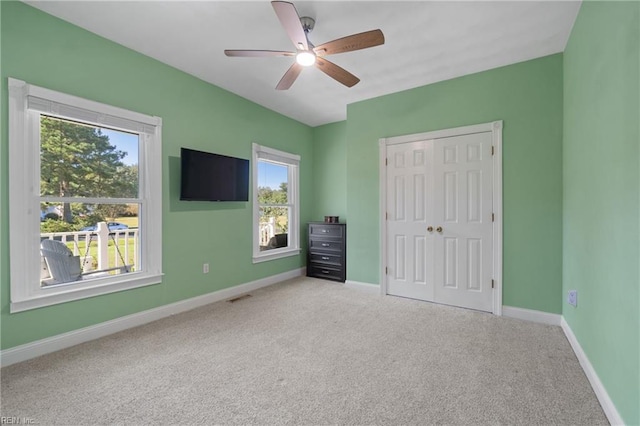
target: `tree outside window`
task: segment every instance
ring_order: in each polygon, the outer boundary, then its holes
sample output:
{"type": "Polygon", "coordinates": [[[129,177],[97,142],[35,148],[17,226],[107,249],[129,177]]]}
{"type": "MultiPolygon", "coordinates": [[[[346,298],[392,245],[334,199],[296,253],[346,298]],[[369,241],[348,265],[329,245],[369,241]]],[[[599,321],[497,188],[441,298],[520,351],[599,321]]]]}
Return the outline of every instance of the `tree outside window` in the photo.
{"type": "Polygon", "coordinates": [[[40,193],[42,198],[41,209],[43,213],[42,232],[61,232],[78,230],[101,221],[114,220],[120,216],[137,217],[138,205],[110,203],[81,203],[46,201],[46,197],[75,198],[138,198],[137,135],[103,129],[57,118],[42,116],[40,122],[41,141],[40,150],[40,193]],[[111,143],[110,137],[102,131],[129,139],[129,147],[133,146],[133,152],[126,151],[111,143]],[[122,160],[128,158],[128,164],[122,160]]]}

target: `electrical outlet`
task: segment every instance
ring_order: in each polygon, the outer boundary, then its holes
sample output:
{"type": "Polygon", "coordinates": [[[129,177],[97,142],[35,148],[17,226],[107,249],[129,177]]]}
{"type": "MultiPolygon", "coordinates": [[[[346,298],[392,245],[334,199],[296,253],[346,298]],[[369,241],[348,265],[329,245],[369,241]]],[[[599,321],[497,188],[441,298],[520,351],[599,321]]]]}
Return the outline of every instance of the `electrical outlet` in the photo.
{"type": "Polygon", "coordinates": [[[205,274],[209,273],[209,263],[204,263],[203,266],[203,274],[205,274]]]}
{"type": "Polygon", "coordinates": [[[569,290],[568,293],[567,302],[575,307],[577,307],[577,290],[569,290]]]}

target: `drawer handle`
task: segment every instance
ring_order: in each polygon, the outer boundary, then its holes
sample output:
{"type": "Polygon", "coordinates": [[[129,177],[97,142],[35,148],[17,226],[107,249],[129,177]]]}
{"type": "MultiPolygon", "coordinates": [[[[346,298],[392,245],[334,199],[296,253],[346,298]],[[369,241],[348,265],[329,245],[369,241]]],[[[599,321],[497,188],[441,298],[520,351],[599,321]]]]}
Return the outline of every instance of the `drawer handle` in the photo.
{"type": "Polygon", "coordinates": [[[322,243],[322,247],[328,247],[331,245],[328,243],[322,243]]]}
{"type": "Polygon", "coordinates": [[[329,231],[325,229],[322,229],[321,232],[324,233],[328,233],[329,231]]]}
{"type": "Polygon", "coordinates": [[[331,272],[327,270],[322,270],[320,271],[324,274],[328,274],[331,272]]]}
{"type": "Polygon", "coordinates": [[[321,260],[330,260],[330,258],[325,256],[320,257],[323,259],[321,260]]]}

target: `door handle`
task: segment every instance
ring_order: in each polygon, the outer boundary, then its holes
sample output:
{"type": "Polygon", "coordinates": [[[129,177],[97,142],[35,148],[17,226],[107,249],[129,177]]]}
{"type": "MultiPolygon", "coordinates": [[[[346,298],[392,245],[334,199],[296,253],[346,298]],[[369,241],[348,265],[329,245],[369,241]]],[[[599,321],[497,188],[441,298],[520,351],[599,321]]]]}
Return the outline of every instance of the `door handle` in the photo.
{"type": "Polygon", "coordinates": [[[427,226],[427,231],[429,232],[433,232],[433,228],[434,227],[430,226],[428,228],[427,226]]]}
{"type": "Polygon", "coordinates": [[[441,233],[443,232],[443,228],[440,226],[439,225],[436,229],[437,232],[441,233]]]}

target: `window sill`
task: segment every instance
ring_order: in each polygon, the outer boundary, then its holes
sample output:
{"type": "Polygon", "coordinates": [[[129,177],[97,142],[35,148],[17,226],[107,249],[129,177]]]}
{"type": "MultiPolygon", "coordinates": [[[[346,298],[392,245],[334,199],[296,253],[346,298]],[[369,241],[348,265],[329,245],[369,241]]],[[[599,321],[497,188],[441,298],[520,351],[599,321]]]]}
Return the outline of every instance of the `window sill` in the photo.
{"type": "Polygon", "coordinates": [[[265,255],[263,251],[262,254],[253,256],[253,264],[287,257],[295,256],[300,254],[301,250],[300,248],[286,248],[288,249],[274,250],[270,251],[265,255]]]}
{"type": "Polygon", "coordinates": [[[10,313],[15,313],[29,310],[88,298],[117,292],[161,283],[163,274],[147,274],[125,280],[127,281],[112,282],[81,289],[75,288],[68,286],[68,291],[59,291],[54,294],[46,294],[48,289],[42,289],[41,294],[10,303],[10,313]]]}

